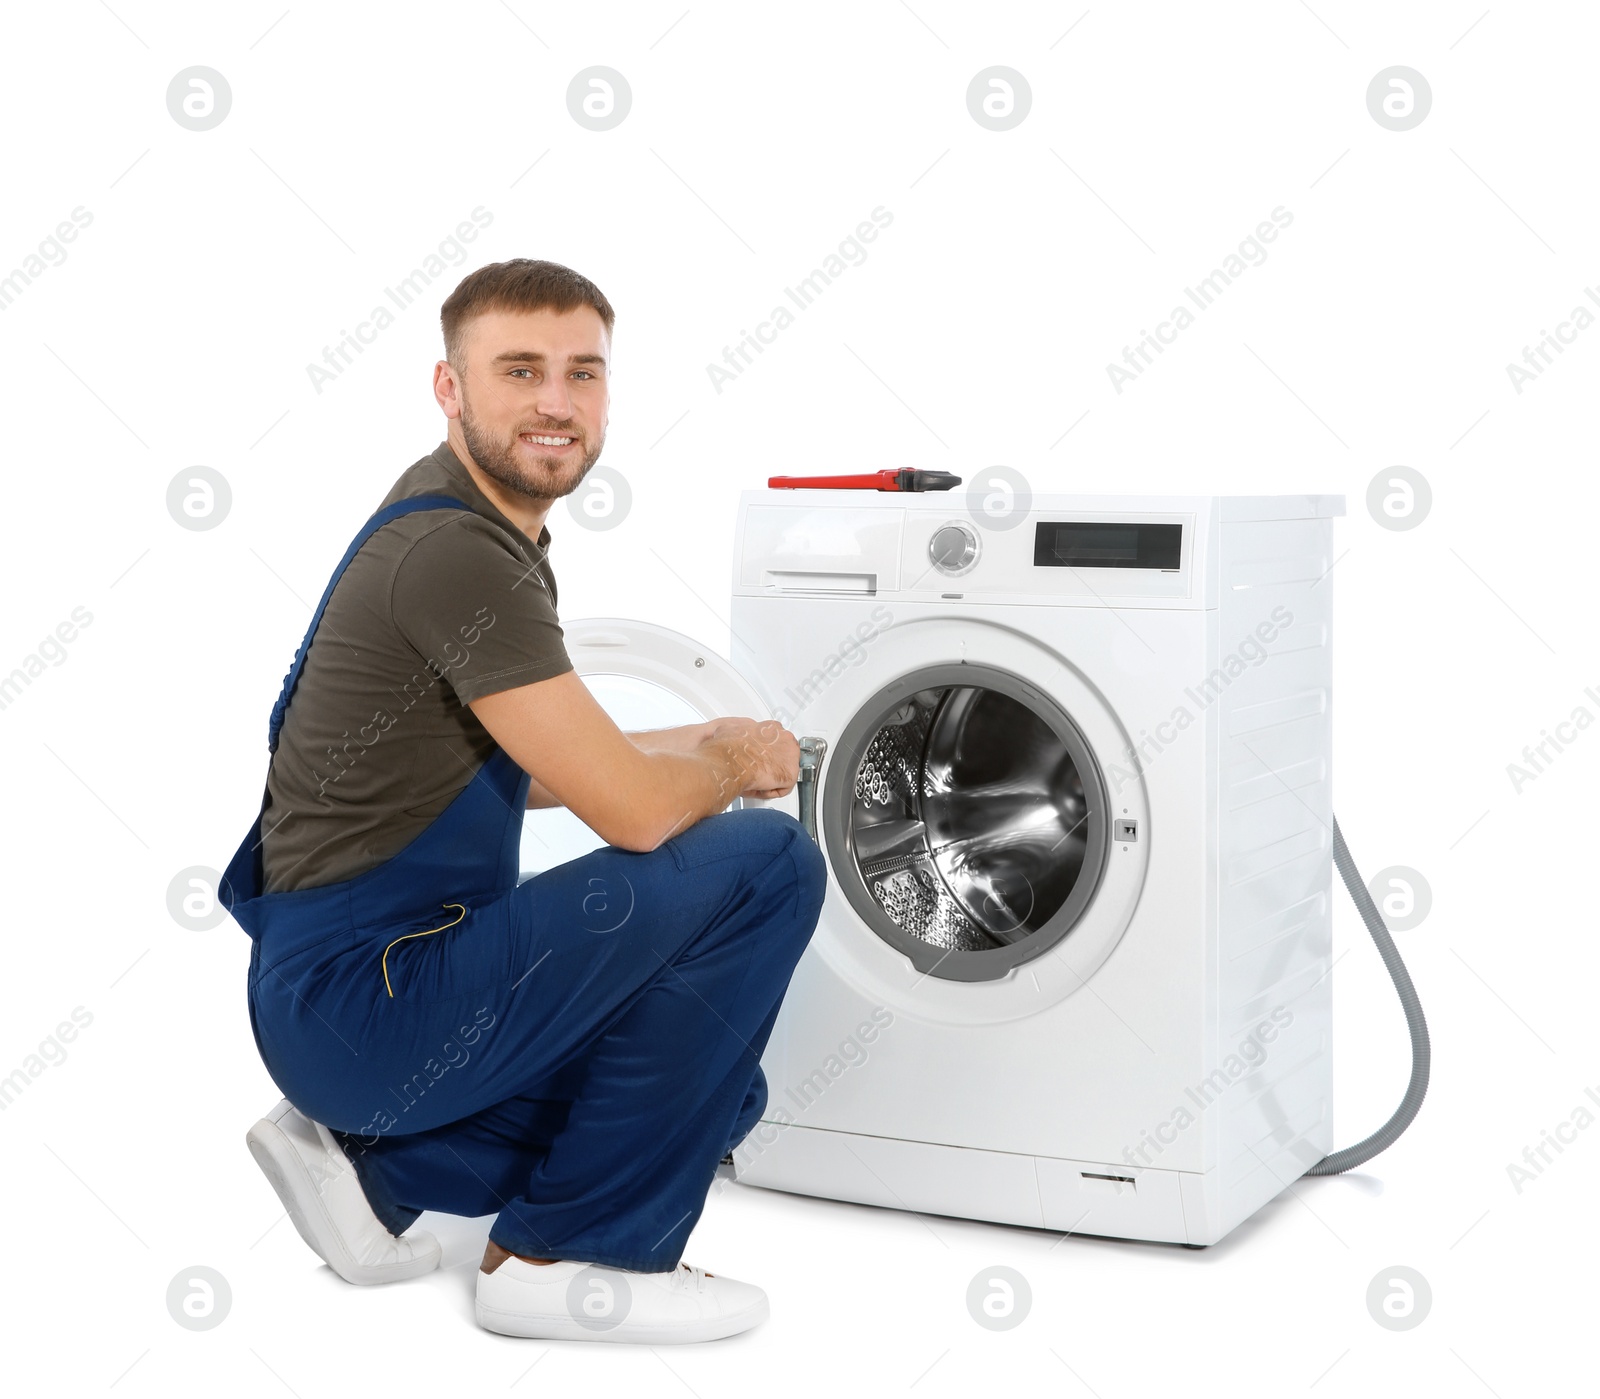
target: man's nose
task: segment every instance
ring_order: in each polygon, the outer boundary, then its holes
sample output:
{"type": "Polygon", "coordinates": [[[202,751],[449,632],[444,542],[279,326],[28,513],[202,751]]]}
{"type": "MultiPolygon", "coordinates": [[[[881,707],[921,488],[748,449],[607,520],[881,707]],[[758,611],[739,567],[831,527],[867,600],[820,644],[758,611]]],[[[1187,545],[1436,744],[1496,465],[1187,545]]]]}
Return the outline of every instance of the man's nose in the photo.
{"type": "Polygon", "coordinates": [[[547,419],[558,422],[567,422],[572,415],[572,399],[569,387],[563,379],[541,385],[534,404],[535,409],[547,419]]]}

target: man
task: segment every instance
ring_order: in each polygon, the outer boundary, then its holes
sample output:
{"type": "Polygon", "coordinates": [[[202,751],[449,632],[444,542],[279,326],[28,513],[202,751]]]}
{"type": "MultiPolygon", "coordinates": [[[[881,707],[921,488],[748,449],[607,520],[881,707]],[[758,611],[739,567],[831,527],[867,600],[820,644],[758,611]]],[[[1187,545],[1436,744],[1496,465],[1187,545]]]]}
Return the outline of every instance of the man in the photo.
{"type": "Polygon", "coordinates": [[[307,1244],[351,1283],[390,1282],[432,1270],[441,1254],[432,1236],[405,1232],[423,1210],[496,1216],[476,1280],[479,1324],[510,1335],[655,1343],[719,1338],[757,1325],[768,1313],[762,1290],[679,1262],[720,1159],[752,1129],[767,1099],[758,1060],[823,900],[824,860],[798,822],[773,808],[724,810],[736,796],[781,797],[798,779],[798,740],[776,723],[737,717],[644,734],[622,734],[575,674],[563,646],[546,515],[595,465],[605,438],[614,311],[592,282],[558,264],[516,258],[469,274],[441,308],[446,357],[434,367],[434,394],[447,420],[446,440],[401,475],[335,570],[272,713],[263,810],[226,873],[222,898],[253,940],[247,996],[258,1049],[285,1100],[248,1132],[247,1142],[307,1244]],[[564,804],[609,844],[517,886],[522,810],[564,804]]]}

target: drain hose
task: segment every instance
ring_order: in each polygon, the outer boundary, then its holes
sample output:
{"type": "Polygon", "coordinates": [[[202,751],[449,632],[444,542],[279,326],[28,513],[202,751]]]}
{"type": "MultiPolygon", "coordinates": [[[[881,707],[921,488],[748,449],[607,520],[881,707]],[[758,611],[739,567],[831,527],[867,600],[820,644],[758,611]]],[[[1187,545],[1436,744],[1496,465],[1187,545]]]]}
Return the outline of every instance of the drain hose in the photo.
{"type": "Polygon", "coordinates": [[[1307,1170],[1306,1175],[1334,1175],[1367,1161],[1394,1143],[1404,1132],[1418,1113],[1426,1092],[1430,1074],[1431,1048],[1424,1014],[1410,976],[1346,846],[1335,817],[1333,824],[1333,847],[1336,866],[1388,970],[1404,1010],[1411,1041],[1412,1069],[1405,1096],[1391,1118],[1363,1141],[1328,1155],[1307,1170]]]}

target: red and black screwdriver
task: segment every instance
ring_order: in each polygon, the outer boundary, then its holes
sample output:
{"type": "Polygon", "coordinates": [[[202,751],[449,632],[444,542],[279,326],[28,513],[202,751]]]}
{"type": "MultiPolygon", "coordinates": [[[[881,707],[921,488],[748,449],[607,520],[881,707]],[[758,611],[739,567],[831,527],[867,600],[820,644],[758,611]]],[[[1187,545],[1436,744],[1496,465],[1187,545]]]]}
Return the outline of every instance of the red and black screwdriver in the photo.
{"type": "Polygon", "coordinates": [[[775,476],[768,479],[768,487],[773,488],[872,489],[880,491],[919,492],[950,489],[961,484],[962,478],[945,471],[900,468],[860,474],[825,476],[775,476]]]}

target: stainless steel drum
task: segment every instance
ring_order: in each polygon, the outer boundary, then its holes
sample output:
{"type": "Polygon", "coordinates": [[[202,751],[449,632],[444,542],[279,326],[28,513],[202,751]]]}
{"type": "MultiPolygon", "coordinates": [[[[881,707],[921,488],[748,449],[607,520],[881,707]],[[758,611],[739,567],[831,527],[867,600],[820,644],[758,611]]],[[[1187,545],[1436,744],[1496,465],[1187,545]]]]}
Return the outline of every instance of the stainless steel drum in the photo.
{"type": "Polygon", "coordinates": [[[955,980],[993,980],[1067,935],[1093,895],[1106,855],[1108,816],[1099,767],[1080,732],[1054,700],[1016,677],[983,666],[933,666],[893,684],[862,708],[842,736],[825,779],[824,828],[835,873],[852,904],[874,930],[909,956],[918,969],[955,980]]]}

